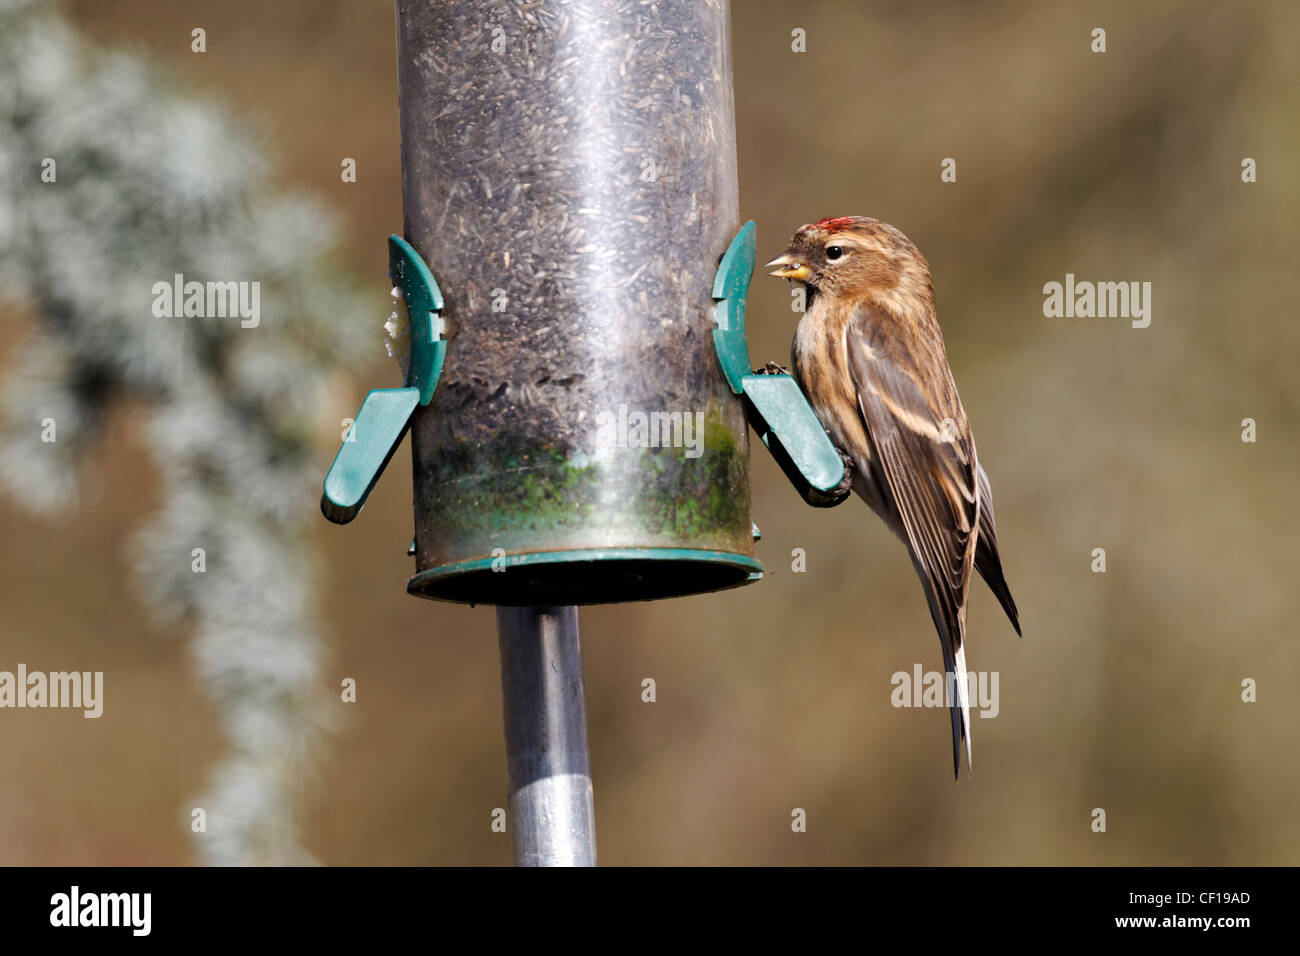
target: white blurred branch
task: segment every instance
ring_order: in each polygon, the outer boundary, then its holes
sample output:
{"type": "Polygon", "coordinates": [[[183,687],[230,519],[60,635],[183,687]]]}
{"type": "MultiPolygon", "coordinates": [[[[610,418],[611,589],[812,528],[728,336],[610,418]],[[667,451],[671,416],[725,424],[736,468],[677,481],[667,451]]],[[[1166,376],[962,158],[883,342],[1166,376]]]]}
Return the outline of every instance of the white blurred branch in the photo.
{"type": "Polygon", "coordinates": [[[135,57],[92,52],[43,4],[0,0],[0,298],[36,316],[39,328],[6,369],[0,430],[0,480],[21,505],[44,511],[69,507],[93,462],[106,406],[121,396],[144,401],[148,410],[147,444],[164,479],[164,504],[137,536],[136,553],[141,588],[152,609],[192,627],[194,661],[219,713],[231,750],[196,803],[207,811],[207,832],[195,835],[200,858],[214,864],[299,862],[292,807],[321,719],[321,637],[313,617],[312,575],[299,534],[318,513],[310,436],[328,362],[354,360],[367,345],[357,302],[325,260],[334,229],[320,208],[300,198],[277,194],[264,185],[268,163],[247,130],[214,108],[170,91],[168,83],[135,57]],[[260,281],[262,318],[258,328],[242,328],[238,319],[155,317],[151,286],[178,273],[199,281],[260,281]],[[41,420],[56,421],[57,442],[41,441],[41,420]],[[41,182],[42,161],[56,160],[57,181],[41,182]],[[193,548],[206,551],[206,572],[191,570],[193,548]]]}

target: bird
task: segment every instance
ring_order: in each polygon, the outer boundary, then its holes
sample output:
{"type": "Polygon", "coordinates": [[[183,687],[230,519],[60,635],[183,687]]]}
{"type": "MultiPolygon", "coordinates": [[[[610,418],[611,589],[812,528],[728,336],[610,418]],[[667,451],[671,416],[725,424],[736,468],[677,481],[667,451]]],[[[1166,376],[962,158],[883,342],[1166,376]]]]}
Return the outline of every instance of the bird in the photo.
{"type": "Polygon", "coordinates": [[[911,240],[895,227],[868,216],[825,218],[798,228],[785,251],[765,264],[770,274],[805,286],[804,308],[791,344],[793,375],[847,466],[840,499],[855,492],[906,546],[923,589],[941,644],[946,673],[955,692],[949,699],[955,778],[960,776],[960,743],[965,740],[967,768],[971,768],[970,718],[965,647],[967,600],[972,567],[981,574],[1020,635],[1019,615],[1001,565],[990,482],[978,459],[973,433],[953,380],[937,315],[929,264],[911,240]]]}

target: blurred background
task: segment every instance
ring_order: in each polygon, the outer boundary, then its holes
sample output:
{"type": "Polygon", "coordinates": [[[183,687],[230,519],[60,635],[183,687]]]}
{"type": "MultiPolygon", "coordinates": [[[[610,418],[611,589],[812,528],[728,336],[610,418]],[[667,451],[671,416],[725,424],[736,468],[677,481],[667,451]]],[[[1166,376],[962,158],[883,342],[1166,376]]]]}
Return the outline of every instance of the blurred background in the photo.
{"type": "MultiPolygon", "coordinates": [[[[975,775],[952,780],[946,713],[890,706],[891,674],[942,665],[926,606],[904,551],[856,499],[833,511],[807,509],[765,453],[753,453],[754,507],[768,579],[735,592],[582,611],[600,862],[607,864],[1300,864],[1297,641],[1292,611],[1300,522],[1290,501],[1299,473],[1298,329],[1300,20],[1292,3],[743,3],[732,4],[742,217],[758,221],[760,257],[776,255],[799,224],[828,215],[870,214],[902,228],[930,259],[950,360],[994,488],[1003,558],[1026,634],[1018,640],[982,582],[972,586],[968,665],[1000,674],[999,716],[973,720],[975,775]],[[1070,272],[1080,279],[1152,282],[1152,321],[1044,318],[1042,286],[1070,272]],[[1242,158],[1257,160],[1258,183],[1242,183],[1242,158]],[[808,811],[807,833],[790,832],[794,807],[808,811]],[[1107,53],[1090,52],[1094,27],[1107,30],[1107,53]],[[642,678],[656,679],[658,702],[641,702],[642,678]],[[1258,681],[1258,702],[1242,703],[1242,679],[1258,681]],[[807,573],[791,572],[793,548],[806,549],[807,573]],[[1107,810],[1107,833],[1091,831],[1093,808],[1107,810]],[[791,52],[792,29],[806,30],[807,53],[791,52]],[[945,157],[956,158],[957,182],[940,182],[945,157]],[[1092,573],[1093,548],[1106,549],[1107,573],[1092,573]],[[1245,417],[1257,421],[1258,442],[1242,443],[1245,417]]],[[[0,501],[0,668],[104,670],[106,711],[98,721],[67,711],[0,710],[0,864],[176,864],[225,859],[188,830],[204,792],[237,807],[257,774],[278,773],[275,841],[301,850],[230,850],[245,861],[312,859],[327,864],[508,864],[509,838],[489,828],[506,799],[494,612],[409,598],[410,450],[404,445],[357,523],[338,529],[320,519],[313,485],[276,517],[291,528],[303,631],[291,671],[320,703],[260,699],[269,724],[283,711],[322,729],[289,742],[296,760],[267,770],[266,728],[243,723],[229,670],[215,609],[159,617],[137,538],[158,513],[177,507],[155,454],[174,433],[150,408],[163,384],[94,399],[104,418],[78,494],[33,510],[29,486],[12,479],[0,501]],[[337,702],[343,678],[356,678],[358,703],[337,702]]],[[[302,472],[318,482],[366,388],[398,381],[381,342],[389,306],[384,237],[402,229],[393,17],[390,0],[70,0],[53,6],[87,49],[129,53],[168,94],[213,104],[254,143],[262,161],[229,155],[243,188],[308,196],[337,244],[311,261],[339,290],[312,303],[313,390],[296,443],[302,472]],[[357,182],[340,182],[341,158],[357,159],[357,182]],[[207,53],[191,53],[192,28],[207,30],[207,53]]],[[[23,400],[26,349],[51,319],[32,290],[0,302],[0,369],[10,406],[23,400]]],[[[795,321],[785,284],[757,277],[749,299],[753,359],[785,362],[795,321]]],[[[205,159],[180,150],[153,155],[161,180],[205,159]]],[[[39,151],[5,188],[39,191],[39,151]]],[[[30,59],[18,71],[20,87],[55,72],[30,59]]],[[[263,390],[288,391],[289,377],[264,368],[263,390]]]]}

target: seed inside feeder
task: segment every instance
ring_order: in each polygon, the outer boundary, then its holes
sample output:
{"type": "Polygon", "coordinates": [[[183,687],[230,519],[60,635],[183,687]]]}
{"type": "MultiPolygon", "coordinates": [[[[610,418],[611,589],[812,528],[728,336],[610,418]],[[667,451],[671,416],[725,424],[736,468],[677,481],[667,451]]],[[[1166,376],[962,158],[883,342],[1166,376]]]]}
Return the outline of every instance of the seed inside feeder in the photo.
{"type": "Polygon", "coordinates": [[[387,334],[384,344],[388,355],[396,360],[401,368],[404,377],[409,374],[411,345],[411,332],[408,318],[403,310],[396,310],[390,314],[384,326],[387,334]]]}

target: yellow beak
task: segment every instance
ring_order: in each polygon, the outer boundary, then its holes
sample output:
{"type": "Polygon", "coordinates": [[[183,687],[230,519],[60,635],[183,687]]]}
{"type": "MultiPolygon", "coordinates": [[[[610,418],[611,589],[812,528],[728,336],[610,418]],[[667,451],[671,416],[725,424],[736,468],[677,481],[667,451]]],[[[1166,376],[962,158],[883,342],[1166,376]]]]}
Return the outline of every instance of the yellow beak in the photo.
{"type": "Polygon", "coordinates": [[[784,253],[764,264],[764,268],[773,270],[767,273],[772,276],[794,280],[805,281],[811,277],[812,271],[808,266],[798,261],[788,253],[784,253]]]}

